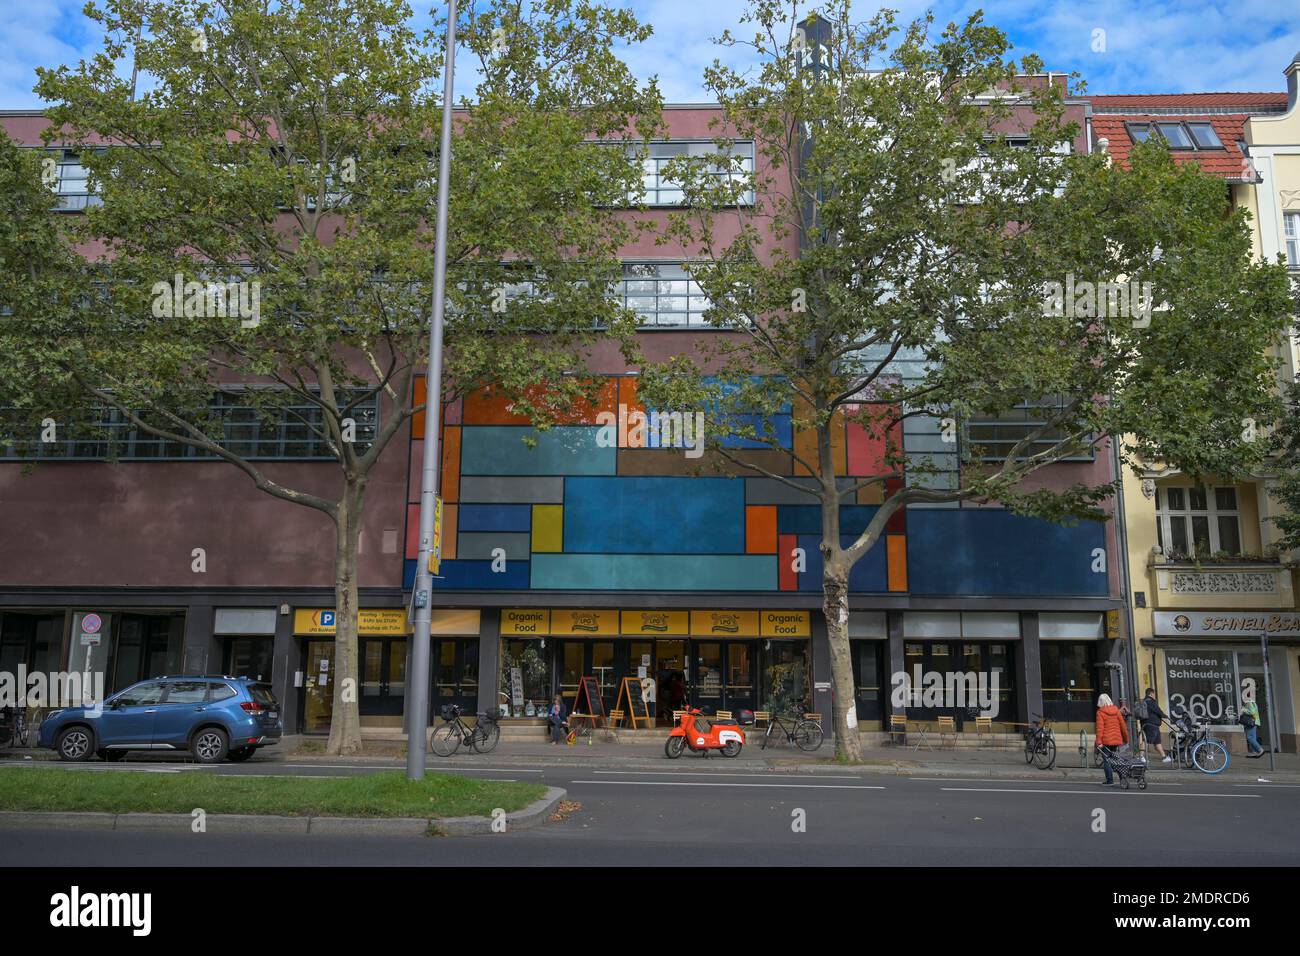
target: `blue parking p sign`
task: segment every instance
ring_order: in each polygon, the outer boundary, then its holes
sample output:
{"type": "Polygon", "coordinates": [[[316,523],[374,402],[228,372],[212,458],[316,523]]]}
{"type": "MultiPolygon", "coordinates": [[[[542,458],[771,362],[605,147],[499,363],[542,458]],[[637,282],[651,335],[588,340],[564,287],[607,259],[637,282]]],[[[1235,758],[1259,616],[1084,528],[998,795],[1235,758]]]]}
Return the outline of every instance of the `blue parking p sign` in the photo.
{"type": "Polygon", "coordinates": [[[331,627],[335,626],[335,611],[322,611],[320,615],[320,624],[325,627],[331,627]]]}

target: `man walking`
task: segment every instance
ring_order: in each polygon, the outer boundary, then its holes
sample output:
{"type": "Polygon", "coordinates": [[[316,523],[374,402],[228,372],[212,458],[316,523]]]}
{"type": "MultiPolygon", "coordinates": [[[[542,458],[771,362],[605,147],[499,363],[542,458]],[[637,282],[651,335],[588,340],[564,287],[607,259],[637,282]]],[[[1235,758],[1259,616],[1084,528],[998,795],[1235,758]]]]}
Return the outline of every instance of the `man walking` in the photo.
{"type": "Polygon", "coordinates": [[[1158,706],[1155,689],[1148,687],[1135,712],[1140,721],[1143,734],[1142,751],[1153,745],[1165,764],[1172,762],[1172,758],[1165,753],[1161,737],[1161,723],[1167,716],[1158,706]]]}

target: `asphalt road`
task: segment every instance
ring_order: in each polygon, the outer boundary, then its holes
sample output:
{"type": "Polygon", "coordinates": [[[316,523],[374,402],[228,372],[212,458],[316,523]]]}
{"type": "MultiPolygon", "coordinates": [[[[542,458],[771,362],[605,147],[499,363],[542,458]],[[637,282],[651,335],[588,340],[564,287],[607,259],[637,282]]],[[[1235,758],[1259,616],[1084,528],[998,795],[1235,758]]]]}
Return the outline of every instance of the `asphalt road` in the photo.
{"type": "MultiPolygon", "coordinates": [[[[1155,866],[1175,868],[1300,865],[1300,831],[1296,827],[1300,785],[1233,783],[1188,773],[1139,793],[1082,782],[897,776],[891,774],[757,770],[718,761],[683,762],[663,771],[601,769],[499,761],[484,756],[478,763],[431,767],[483,778],[536,781],[563,787],[582,808],[562,820],[531,831],[458,838],[411,839],[312,835],[242,835],[15,828],[0,829],[0,867],[39,859],[44,866],[217,865],[632,865],[743,866],[872,865],[1155,866]]],[[[154,773],[289,774],[332,776],[396,769],[392,762],[348,764],[289,762],[266,757],[240,765],[201,767],[177,761],[130,760],[112,768],[154,773]]],[[[110,768],[94,763],[67,769],[70,773],[103,772],[110,768]]],[[[24,773],[23,766],[0,766],[0,772],[24,773]]]]}

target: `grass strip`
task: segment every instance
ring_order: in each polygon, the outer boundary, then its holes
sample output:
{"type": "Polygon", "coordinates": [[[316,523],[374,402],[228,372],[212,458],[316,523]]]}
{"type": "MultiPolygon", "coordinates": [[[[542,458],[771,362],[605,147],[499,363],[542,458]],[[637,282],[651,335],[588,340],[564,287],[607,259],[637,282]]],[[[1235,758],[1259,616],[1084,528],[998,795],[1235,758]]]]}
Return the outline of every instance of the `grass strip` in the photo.
{"type": "Polygon", "coordinates": [[[0,810],[133,813],[188,813],[197,808],[213,813],[299,816],[396,817],[432,818],[478,815],[489,816],[496,807],[512,813],[543,797],[547,789],[539,784],[469,779],[454,775],[428,773],[422,781],[408,781],[402,771],[382,772],[337,778],[218,775],[200,771],[161,773],[133,771],[71,771],[59,767],[25,767],[0,770],[0,810]]]}

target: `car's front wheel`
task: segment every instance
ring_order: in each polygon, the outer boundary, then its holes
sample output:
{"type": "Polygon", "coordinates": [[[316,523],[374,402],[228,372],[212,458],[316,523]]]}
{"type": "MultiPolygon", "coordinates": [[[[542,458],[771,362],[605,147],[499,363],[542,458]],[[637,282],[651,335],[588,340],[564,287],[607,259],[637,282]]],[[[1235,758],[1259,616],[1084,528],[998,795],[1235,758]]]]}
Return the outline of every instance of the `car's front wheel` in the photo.
{"type": "Polygon", "coordinates": [[[246,747],[242,748],[237,748],[230,750],[226,758],[233,762],[241,762],[250,758],[254,753],[257,748],[251,747],[246,747]]]}
{"type": "Polygon", "coordinates": [[[93,737],[91,731],[85,727],[75,726],[66,729],[59,734],[56,746],[57,751],[62,760],[71,761],[86,761],[93,752],[93,737]]]}
{"type": "Polygon", "coordinates": [[[191,743],[191,751],[194,757],[198,762],[206,764],[218,763],[226,757],[228,750],[228,736],[221,728],[209,727],[201,730],[196,734],[191,743]]]}

